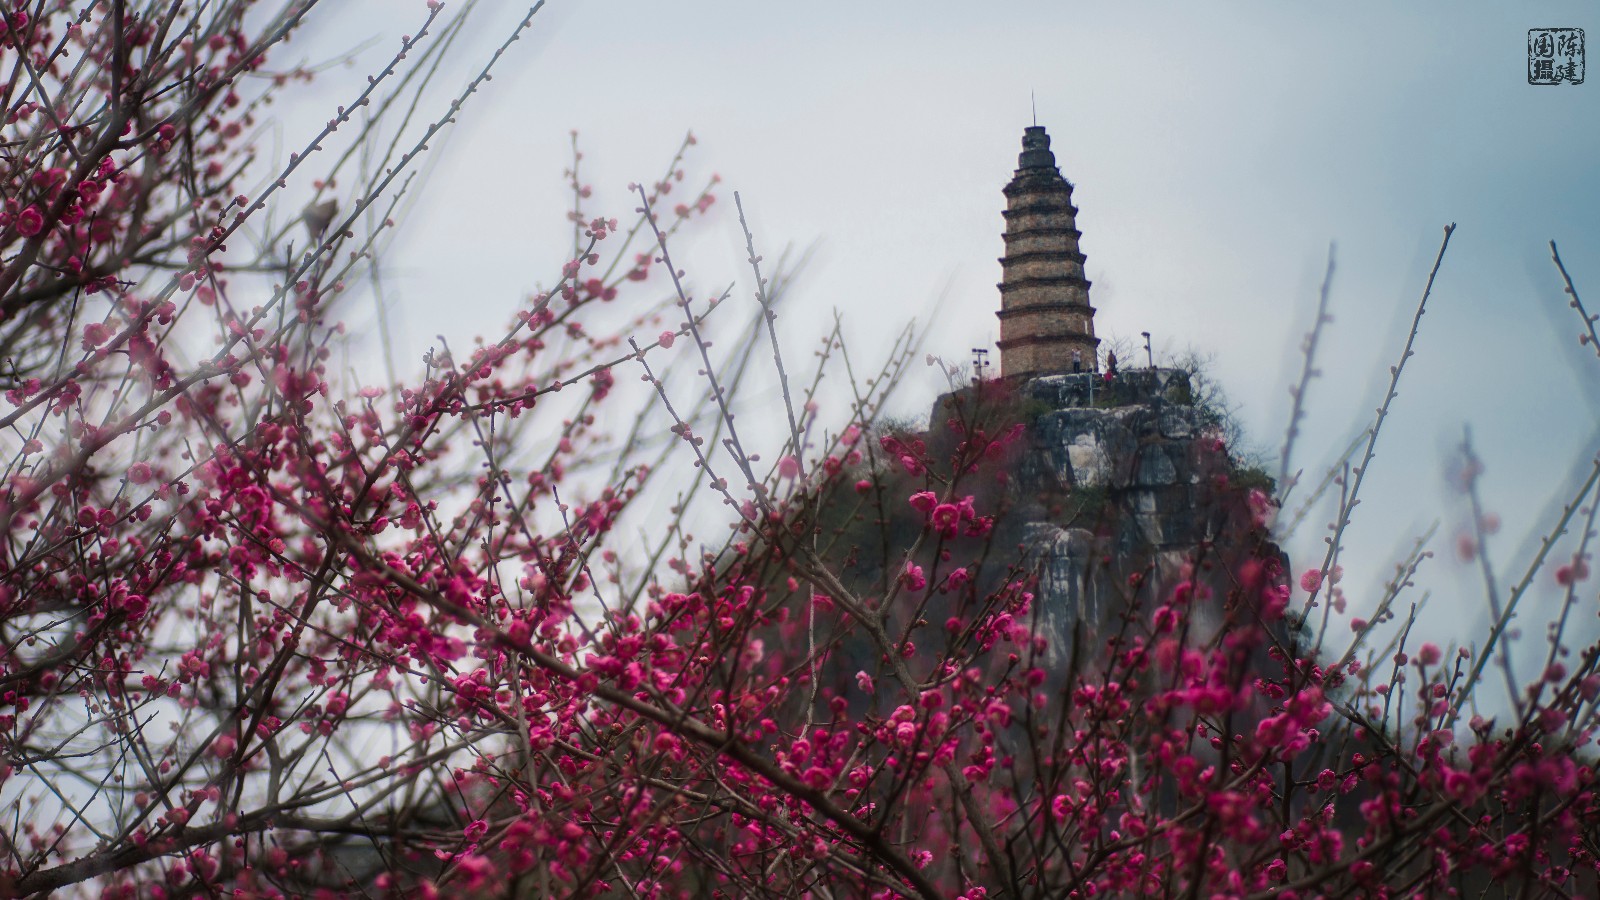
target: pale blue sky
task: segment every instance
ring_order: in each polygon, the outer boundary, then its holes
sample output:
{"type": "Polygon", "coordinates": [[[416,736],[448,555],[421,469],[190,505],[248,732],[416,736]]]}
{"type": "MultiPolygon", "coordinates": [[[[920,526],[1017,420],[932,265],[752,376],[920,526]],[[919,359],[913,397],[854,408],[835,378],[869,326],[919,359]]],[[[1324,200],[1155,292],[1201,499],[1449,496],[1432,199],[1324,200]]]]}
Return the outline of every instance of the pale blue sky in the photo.
{"type": "MultiPolygon", "coordinates": [[[[740,190],[769,259],[787,245],[821,245],[782,322],[798,357],[841,309],[862,349],[949,295],[929,333],[928,350],[956,359],[995,330],[1002,194],[1029,118],[1029,90],[1075,195],[1101,335],[1155,334],[1157,353],[1210,352],[1256,444],[1273,451],[1280,444],[1300,338],[1309,321],[1329,242],[1339,244],[1331,325],[1298,461],[1308,466],[1330,458],[1372,411],[1447,221],[1459,225],[1352,535],[1352,595],[1374,593],[1396,547],[1438,517],[1447,551],[1462,513],[1443,480],[1448,452],[1470,422],[1487,466],[1486,497],[1506,522],[1494,558],[1508,566],[1576,460],[1592,455],[1600,421],[1600,364],[1576,352],[1577,317],[1566,311],[1545,242],[1556,238],[1576,280],[1600,308],[1600,75],[1575,88],[1526,85],[1526,29],[1579,26],[1600,37],[1600,10],[1590,3],[1225,3],[677,2],[552,2],[493,83],[473,102],[390,256],[403,359],[415,361],[439,333],[456,342],[497,328],[535,282],[550,282],[571,241],[561,210],[569,128],[580,129],[597,197],[627,212],[626,184],[654,179],[688,127],[701,138],[689,171],[724,176],[723,213],[681,252],[691,278],[708,287],[747,277],[730,190],[740,190]]],[[[297,49],[313,55],[354,45],[363,32],[387,27],[389,39],[357,58],[361,72],[424,14],[422,0],[352,0],[297,49]]],[[[1437,638],[1463,633],[1482,603],[1462,567],[1440,559],[1430,570],[1437,638]]],[[[524,10],[499,0],[482,5],[477,39],[461,58],[479,57],[524,10]]],[[[943,385],[930,369],[903,404],[918,413],[943,385]]],[[[1316,533],[1291,543],[1297,569],[1321,561],[1316,533]]],[[[306,103],[307,122],[329,114],[306,103]]]]}

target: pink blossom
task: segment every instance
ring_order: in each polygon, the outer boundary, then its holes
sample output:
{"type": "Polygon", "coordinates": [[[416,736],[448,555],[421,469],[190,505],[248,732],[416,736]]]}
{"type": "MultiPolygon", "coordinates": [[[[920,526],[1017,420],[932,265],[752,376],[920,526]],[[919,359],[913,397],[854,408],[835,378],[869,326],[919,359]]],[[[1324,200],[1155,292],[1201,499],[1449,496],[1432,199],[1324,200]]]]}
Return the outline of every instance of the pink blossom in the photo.
{"type": "Polygon", "coordinates": [[[130,594],[121,600],[121,608],[129,622],[137,622],[145,616],[149,608],[149,599],[142,594],[130,594]]]}
{"type": "Polygon", "coordinates": [[[31,237],[40,233],[43,229],[44,218],[36,206],[30,205],[17,215],[16,222],[18,232],[24,236],[31,237]]]}
{"type": "Polygon", "coordinates": [[[1552,733],[1558,731],[1564,727],[1569,719],[1564,711],[1551,707],[1546,707],[1539,710],[1538,715],[1538,723],[1540,728],[1547,733],[1552,733]]]}
{"type": "Polygon", "coordinates": [[[1555,579],[1558,585],[1565,587],[1569,587],[1586,579],[1589,574],[1589,567],[1586,560],[1576,556],[1572,561],[1557,568],[1555,572],[1555,579]]]}
{"type": "Polygon", "coordinates": [[[1592,701],[1600,697],[1600,675],[1591,675],[1584,678],[1580,685],[1580,691],[1585,700],[1592,701]]]}
{"type": "Polygon", "coordinates": [[[1308,593],[1316,593],[1322,584],[1322,574],[1320,570],[1314,569],[1308,569],[1302,575],[1299,582],[1302,589],[1308,593]]]}
{"type": "Polygon", "coordinates": [[[1052,801],[1051,808],[1052,816],[1058,824],[1065,822],[1070,815],[1072,807],[1071,798],[1064,794],[1057,794],[1052,801]]]}
{"type": "Polygon", "coordinates": [[[916,741],[918,730],[917,726],[914,722],[906,721],[898,724],[895,728],[895,739],[898,744],[903,747],[911,747],[916,741]]]}
{"type": "Polygon", "coordinates": [[[659,345],[664,349],[669,349],[674,345],[676,338],[676,333],[669,330],[661,332],[658,338],[659,345]]]}
{"type": "Polygon", "coordinates": [[[92,350],[109,339],[111,332],[109,327],[103,322],[94,322],[85,325],[83,329],[82,348],[86,351],[92,350]]]}
{"type": "Polygon", "coordinates": [[[923,590],[927,583],[923,568],[909,561],[905,565],[905,582],[910,591],[916,592],[923,590]]]}

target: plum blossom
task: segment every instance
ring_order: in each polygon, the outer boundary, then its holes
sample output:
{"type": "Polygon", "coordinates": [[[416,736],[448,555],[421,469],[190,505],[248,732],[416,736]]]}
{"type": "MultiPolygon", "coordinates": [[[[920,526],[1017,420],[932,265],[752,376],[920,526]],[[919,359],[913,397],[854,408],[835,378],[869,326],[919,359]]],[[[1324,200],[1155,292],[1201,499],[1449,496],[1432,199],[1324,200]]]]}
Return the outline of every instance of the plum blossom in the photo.
{"type": "Polygon", "coordinates": [[[19,233],[26,237],[36,236],[43,230],[44,218],[36,206],[30,205],[19,213],[16,218],[16,226],[19,233]]]}
{"type": "Polygon", "coordinates": [[[908,589],[914,592],[922,591],[928,585],[922,567],[907,560],[904,570],[904,580],[908,589]]]}
{"type": "Polygon", "coordinates": [[[1438,664],[1442,658],[1442,651],[1436,644],[1429,642],[1425,642],[1418,648],[1417,655],[1417,660],[1421,665],[1428,666],[1434,666],[1438,664]]]}
{"type": "Polygon", "coordinates": [[[1299,582],[1302,589],[1308,593],[1314,593],[1318,591],[1321,586],[1323,580],[1323,576],[1321,571],[1317,569],[1308,569],[1302,574],[1299,582]]]}

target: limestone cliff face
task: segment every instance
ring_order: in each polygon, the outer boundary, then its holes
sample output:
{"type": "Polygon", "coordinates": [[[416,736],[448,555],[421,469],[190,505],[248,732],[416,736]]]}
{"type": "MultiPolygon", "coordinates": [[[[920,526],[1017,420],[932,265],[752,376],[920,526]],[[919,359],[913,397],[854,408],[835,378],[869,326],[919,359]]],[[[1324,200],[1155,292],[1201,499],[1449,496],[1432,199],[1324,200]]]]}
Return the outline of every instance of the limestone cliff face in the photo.
{"type": "MultiPolygon", "coordinates": [[[[1125,372],[1110,380],[1096,374],[1056,374],[1009,384],[1011,414],[1027,426],[1027,441],[1012,462],[1008,491],[1007,537],[1022,545],[1039,579],[1038,605],[1060,663],[1071,646],[1097,647],[1125,614],[1146,610],[1185,580],[1219,602],[1197,604],[1194,623],[1201,635],[1226,627],[1222,601],[1237,585],[1236,570],[1244,558],[1265,552],[1287,572],[1286,561],[1265,536],[1263,494],[1253,500],[1216,436],[1210,411],[1194,404],[1187,375],[1174,369],[1144,369],[1125,372]]],[[[969,390],[942,396],[934,407],[933,427],[977,405],[980,391],[969,390]]]]}

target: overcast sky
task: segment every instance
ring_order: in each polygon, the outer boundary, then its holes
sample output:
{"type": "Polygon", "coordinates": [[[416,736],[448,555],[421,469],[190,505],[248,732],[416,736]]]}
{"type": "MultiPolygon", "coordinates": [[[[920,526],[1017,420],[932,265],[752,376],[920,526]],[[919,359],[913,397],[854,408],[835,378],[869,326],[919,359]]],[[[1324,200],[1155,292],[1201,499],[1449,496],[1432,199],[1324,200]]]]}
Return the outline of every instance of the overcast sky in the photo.
{"type": "MultiPolygon", "coordinates": [[[[739,190],[769,259],[788,245],[819,247],[782,320],[790,347],[806,352],[840,309],[860,346],[916,317],[929,331],[927,349],[957,361],[996,335],[1002,198],[1035,103],[1064,175],[1073,183],[1100,335],[1130,339],[1151,330],[1159,361],[1192,349],[1210,355],[1255,444],[1271,453],[1281,444],[1300,340],[1310,321],[1330,242],[1338,243],[1332,314],[1297,465],[1327,463],[1370,418],[1447,223],[1458,224],[1351,537],[1353,603],[1374,595],[1401,544],[1438,518],[1441,557],[1430,568],[1436,638],[1464,635],[1483,604],[1468,568],[1448,559],[1464,511],[1446,486],[1450,453],[1469,423],[1486,466],[1485,497],[1505,522],[1492,558],[1509,573],[1600,440],[1600,362],[1582,355],[1546,242],[1555,238],[1578,284],[1600,308],[1600,75],[1577,87],[1526,84],[1529,27],[1583,27],[1600,38],[1600,15],[1593,3],[1156,3],[750,2],[746,0],[552,0],[491,85],[473,100],[389,258],[402,358],[414,362],[440,333],[455,342],[496,329],[537,282],[550,283],[571,242],[562,207],[569,129],[579,129],[597,199],[626,214],[628,182],[654,180],[688,128],[699,137],[689,176],[721,173],[726,203],[683,253],[692,280],[715,286],[746,276],[730,190],[739,190]]],[[[364,73],[425,15],[422,0],[348,0],[294,47],[313,56],[350,48],[378,28],[387,36],[355,61],[364,73]]],[[[455,84],[526,10],[506,0],[483,4],[455,84]]],[[[920,414],[943,385],[933,370],[919,369],[902,411],[920,414]]],[[[1297,570],[1321,563],[1315,526],[1289,544],[1297,570]]],[[[285,120],[325,121],[330,113],[309,100],[285,120]]]]}

